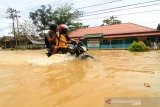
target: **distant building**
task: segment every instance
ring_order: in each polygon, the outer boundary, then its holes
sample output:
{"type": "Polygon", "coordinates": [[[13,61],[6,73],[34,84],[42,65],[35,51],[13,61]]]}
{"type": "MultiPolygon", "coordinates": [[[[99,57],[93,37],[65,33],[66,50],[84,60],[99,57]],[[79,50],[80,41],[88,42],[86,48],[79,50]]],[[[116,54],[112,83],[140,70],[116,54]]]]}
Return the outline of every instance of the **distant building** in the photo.
{"type": "Polygon", "coordinates": [[[2,48],[4,49],[9,48],[14,48],[15,47],[14,38],[10,36],[5,36],[1,37],[0,43],[2,48]]]}
{"type": "Polygon", "coordinates": [[[122,24],[111,25],[105,26],[100,26],[96,27],[84,28],[73,31],[69,34],[71,38],[77,39],[81,39],[88,48],[109,49],[126,49],[130,46],[133,41],[143,41],[148,45],[149,45],[154,42],[160,42],[160,30],[156,29],[154,29],[139,25],[131,23],[124,23],[122,24]]]}
{"type": "MultiPolygon", "coordinates": [[[[44,40],[39,40],[39,38],[32,36],[20,35],[22,36],[18,36],[16,37],[17,39],[17,48],[44,48],[45,44],[44,46],[44,40]]],[[[13,36],[4,36],[0,38],[0,45],[3,49],[14,48],[15,48],[15,41],[13,36]]]]}

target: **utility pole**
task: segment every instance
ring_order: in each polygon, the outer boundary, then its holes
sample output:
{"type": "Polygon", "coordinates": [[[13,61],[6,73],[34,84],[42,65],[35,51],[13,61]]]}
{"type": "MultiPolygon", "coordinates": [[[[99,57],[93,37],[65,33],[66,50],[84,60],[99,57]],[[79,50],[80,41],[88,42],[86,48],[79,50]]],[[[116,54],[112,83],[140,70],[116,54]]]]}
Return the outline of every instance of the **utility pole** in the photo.
{"type": "Polygon", "coordinates": [[[12,19],[13,23],[12,28],[13,26],[13,32],[14,36],[15,46],[17,49],[17,36],[16,38],[17,34],[16,36],[15,25],[15,17],[17,22],[18,35],[19,33],[18,21],[18,17],[21,17],[16,14],[20,12],[15,9],[9,8],[8,8],[6,13],[9,13],[9,17],[6,17],[12,19]]]}
{"type": "Polygon", "coordinates": [[[21,12],[19,11],[15,11],[15,15],[17,24],[17,34],[19,37],[19,26],[18,21],[19,23],[18,18],[19,18],[21,17],[17,14],[21,12]]]}

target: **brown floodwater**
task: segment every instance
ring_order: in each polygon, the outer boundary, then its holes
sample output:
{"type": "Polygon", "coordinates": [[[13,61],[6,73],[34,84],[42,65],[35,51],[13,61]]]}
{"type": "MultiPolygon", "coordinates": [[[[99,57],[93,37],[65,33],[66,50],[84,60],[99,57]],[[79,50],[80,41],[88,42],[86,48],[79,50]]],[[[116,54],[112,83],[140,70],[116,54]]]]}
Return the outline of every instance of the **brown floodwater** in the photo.
{"type": "Polygon", "coordinates": [[[96,61],[92,60],[93,59],[82,60],[69,55],[55,55],[49,58],[44,54],[47,51],[43,50],[27,50],[25,51],[0,51],[0,107],[104,107],[104,98],[107,97],[160,97],[160,51],[153,51],[141,53],[132,53],[125,50],[92,50],[88,52],[95,57],[96,61]],[[145,87],[143,83],[148,83],[151,87],[145,87]]]}

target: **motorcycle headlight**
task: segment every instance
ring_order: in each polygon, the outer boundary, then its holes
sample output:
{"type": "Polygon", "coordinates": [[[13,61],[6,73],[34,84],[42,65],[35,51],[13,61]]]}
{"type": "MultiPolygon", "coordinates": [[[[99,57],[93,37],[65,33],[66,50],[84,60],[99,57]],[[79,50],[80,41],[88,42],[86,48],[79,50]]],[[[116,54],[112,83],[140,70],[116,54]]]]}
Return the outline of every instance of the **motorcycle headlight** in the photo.
{"type": "Polygon", "coordinates": [[[74,49],[74,47],[72,46],[67,47],[70,49],[74,49]]]}
{"type": "Polygon", "coordinates": [[[86,47],[82,46],[81,46],[85,53],[87,51],[86,47]]]}

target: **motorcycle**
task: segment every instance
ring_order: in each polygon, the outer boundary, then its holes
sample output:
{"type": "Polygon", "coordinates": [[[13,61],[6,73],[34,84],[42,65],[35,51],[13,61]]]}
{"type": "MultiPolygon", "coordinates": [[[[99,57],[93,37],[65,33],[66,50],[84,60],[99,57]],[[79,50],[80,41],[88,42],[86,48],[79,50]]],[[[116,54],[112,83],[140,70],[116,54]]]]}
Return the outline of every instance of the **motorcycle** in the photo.
{"type": "MultiPolygon", "coordinates": [[[[89,58],[94,59],[94,57],[88,54],[87,53],[87,49],[82,42],[79,41],[78,43],[74,42],[70,42],[72,43],[65,48],[58,48],[57,53],[62,54],[70,53],[70,54],[75,56],[76,57],[81,57],[83,59],[89,58]]],[[[53,54],[49,53],[48,56],[49,57],[53,54]]]]}

